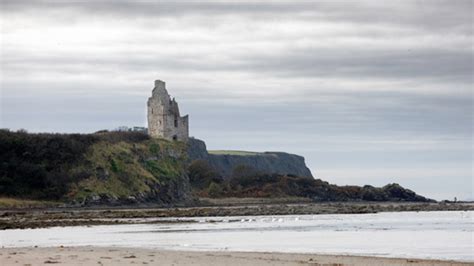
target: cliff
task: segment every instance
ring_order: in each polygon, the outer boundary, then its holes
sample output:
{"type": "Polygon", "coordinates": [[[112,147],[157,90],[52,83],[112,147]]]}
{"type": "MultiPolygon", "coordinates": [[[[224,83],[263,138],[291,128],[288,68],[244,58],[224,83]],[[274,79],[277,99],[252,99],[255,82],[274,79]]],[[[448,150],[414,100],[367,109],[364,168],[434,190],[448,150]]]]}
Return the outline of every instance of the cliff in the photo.
{"type": "Polygon", "coordinates": [[[0,130],[0,162],[0,196],[37,199],[59,200],[80,205],[97,204],[127,204],[143,202],[152,202],[162,204],[185,202],[191,199],[190,187],[186,167],[186,144],[179,142],[174,142],[161,139],[153,139],[143,133],[123,132],[115,132],[95,134],[32,134],[0,130]]]}
{"type": "Polygon", "coordinates": [[[333,201],[399,201],[428,202],[433,201],[397,184],[389,184],[383,187],[374,187],[367,185],[362,187],[358,186],[337,186],[319,179],[314,179],[306,165],[303,157],[297,155],[280,152],[265,152],[261,153],[242,151],[208,151],[204,142],[200,140],[191,138],[188,143],[188,159],[191,164],[189,174],[194,191],[199,195],[207,197],[297,197],[308,198],[316,202],[333,201]],[[216,178],[218,176],[223,179],[216,178]]]}
{"type": "Polygon", "coordinates": [[[191,138],[189,141],[188,155],[190,160],[204,160],[208,162],[210,166],[214,168],[220,175],[226,179],[230,178],[234,169],[239,166],[246,166],[251,168],[260,173],[288,175],[293,175],[301,177],[312,177],[311,172],[306,165],[303,157],[298,155],[290,154],[282,152],[263,152],[263,153],[239,151],[208,151],[205,144],[202,140],[191,138]]]}
{"type": "Polygon", "coordinates": [[[54,200],[81,206],[101,204],[111,205],[149,203],[164,205],[184,204],[193,202],[196,195],[216,197],[302,197],[318,201],[431,201],[394,183],[381,188],[366,186],[337,186],[317,179],[313,179],[309,170],[305,165],[303,157],[291,154],[271,152],[259,153],[236,151],[220,151],[208,152],[203,141],[192,139],[187,143],[154,138],[140,132],[107,132],[91,134],[33,134],[0,130],[0,197],[41,200],[54,200]]]}

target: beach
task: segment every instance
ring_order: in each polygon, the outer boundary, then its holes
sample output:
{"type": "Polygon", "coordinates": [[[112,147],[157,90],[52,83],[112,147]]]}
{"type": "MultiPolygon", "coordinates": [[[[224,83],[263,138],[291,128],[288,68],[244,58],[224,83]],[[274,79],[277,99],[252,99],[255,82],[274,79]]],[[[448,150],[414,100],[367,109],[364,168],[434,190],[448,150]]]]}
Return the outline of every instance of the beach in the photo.
{"type": "Polygon", "coordinates": [[[324,255],[316,254],[279,253],[259,252],[221,252],[199,251],[177,251],[137,248],[94,247],[90,246],[80,247],[63,247],[33,248],[0,248],[0,265],[47,265],[51,264],[58,265],[180,265],[224,265],[228,266],[239,265],[368,265],[380,266],[387,265],[415,265],[420,266],[437,265],[441,266],[468,265],[473,265],[472,263],[451,261],[372,257],[362,256],[324,255]]]}
{"type": "Polygon", "coordinates": [[[76,265],[97,265],[104,264],[113,265],[146,264],[169,265],[361,265],[473,265],[472,242],[473,211],[435,211],[433,212],[392,212],[369,214],[276,215],[264,216],[190,217],[176,217],[177,222],[154,220],[144,220],[140,223],[126,224],[74,226],[0,230],[0,265],[34,265],[53,264],[76,265]]]}

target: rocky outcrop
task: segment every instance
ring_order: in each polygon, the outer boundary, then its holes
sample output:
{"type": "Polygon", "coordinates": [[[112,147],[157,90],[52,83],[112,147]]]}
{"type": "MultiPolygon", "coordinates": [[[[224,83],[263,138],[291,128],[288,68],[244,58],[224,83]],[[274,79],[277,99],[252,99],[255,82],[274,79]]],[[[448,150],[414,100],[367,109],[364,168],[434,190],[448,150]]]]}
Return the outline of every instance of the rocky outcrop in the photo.
{"type": "Polygon", "coordinates": [[[206,160],[222,177],[227,178],[231,177],[233,170],[238,166],[247,166],[261,173],[292,175],[303,177],[312,177],[311,171],[309,169],[306,165],[303,157],[298,155],[279,152],[247,153],[225,154],[212,154],[208,153],[205,143],[202,140],[191,138],[188,143],[188,156],[190,161],[195,160],[206,160]]]}
{"type": "Polygon", "coordinates": [[[188,141],[187,143],[188,147],[188,159],[189,161],[200,160],[208,160],[209,155],[207,151],[206,145],[204,141],[194,138],[191,137],[188,141]]]}
{"type": "Polygon", "coordinates": [[[304,177],[288,176],[276,174],[257,174],[237,177],[233,177],[228,184],[221,185],[221,187],[216,189],[217,193],[216,197],[282,197],[280,198],[291,197],[308,198],[315,202],[344,202],[348,201],[397,202],[401,201],[412,202],[431,202],[433,201],[397,184],[389,184],[383,187],[363,186],[338,186],[319,179],[308,178],[304,177]]]}

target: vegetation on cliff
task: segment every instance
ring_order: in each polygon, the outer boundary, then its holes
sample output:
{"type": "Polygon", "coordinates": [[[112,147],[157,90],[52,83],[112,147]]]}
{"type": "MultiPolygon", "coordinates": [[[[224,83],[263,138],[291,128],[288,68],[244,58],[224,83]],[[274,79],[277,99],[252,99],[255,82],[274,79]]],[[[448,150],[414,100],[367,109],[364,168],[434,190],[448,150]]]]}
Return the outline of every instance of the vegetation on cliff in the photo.
{"type": "Polygon", "coordinates": [[[94,203],[131,203],[145,201],[168,203],[186,200],[189,196],[189,184],[186,173],[186,147],[184,143],[149,138],[146,134],[134,132],[106,132],[86,135],[78,134],[30,134],[23,132],[12,132],[5,130],[0,130],[0,161],[0,195],[4,196],[30,199],[59,200],[81,204],[94,203]]]}
{"type": "Polygon", "coordinates": [[[234,168],[231,179],[227,179],[220,177],[204,160],[196,160],[191,165],[190,178],[195,191],[198,196],[215,198],[230,197],[301,197],[310,199],[314,201],[406,201],[424,202],[431,200],[419,195],[412,191],[404,188],[397,184],[389,184],[380,188],[369,186],[339,186],[331,184],[322,180],[304,177],[299,177],[292,175],[270,174],[259,171],[245,165],[241,165],[234,168]]]}
{"type": "MultiPolygon", "coordinates": [[[[263,167],[256,169],[250,165],[237,165],[231,169],[225,169],[225,173],[231,172],[230,177],[211,164],[215,158],[210,158],[203,147],[191,148],[193,142],[186,143],[154,138],[140,132],[104,132],[92,134],[29,134],[25,132],[12,132],[0,129],[0,197],[16,198],[32,200],[74,203],[79,205],[96,204],[130,204],[144,202],[148,203],[171,204],[190,201],[194,196],[217,197],[292,197],[305,198],[315,201],[427,201],[429,200],[393,183],[382,188],[350,186],[336,186],[318,179],[286,174],[271,174],[271,168],[263,167]],[[194,155],[203,159],[191,160],[194,155]],[[189,152],[194,150],[195,154],[189,152]]],[[[306,170],[303,159],[296,158],[298,164],[302,164],[306,170]]],[[[225,164],[216,164],[221,168],[225,164]]],[[[272,155],[265,153],[265,158],[272,155]]],[[[289,155],[291,160],[295,155],[289,155]]]]}

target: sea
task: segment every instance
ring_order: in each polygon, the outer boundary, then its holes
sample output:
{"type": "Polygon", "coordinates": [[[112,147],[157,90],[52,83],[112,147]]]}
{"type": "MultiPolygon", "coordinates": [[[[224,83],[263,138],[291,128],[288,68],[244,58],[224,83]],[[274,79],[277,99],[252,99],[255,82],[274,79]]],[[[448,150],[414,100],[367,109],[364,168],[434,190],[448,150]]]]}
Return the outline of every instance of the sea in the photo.
{"type": "Polygon", "coordinates": [[[292,215],[214,217],[149,219],[142,224],[58,227],[39,229],[17,229],[0,231],[0,247],[32,247],[81,246],[126,247],[173,250],[208,251],[238,251],[329,254],[452,260],[474,262],[474,211],[438,211],[436,212],[387,212],[371,214],[292,215]]]}

